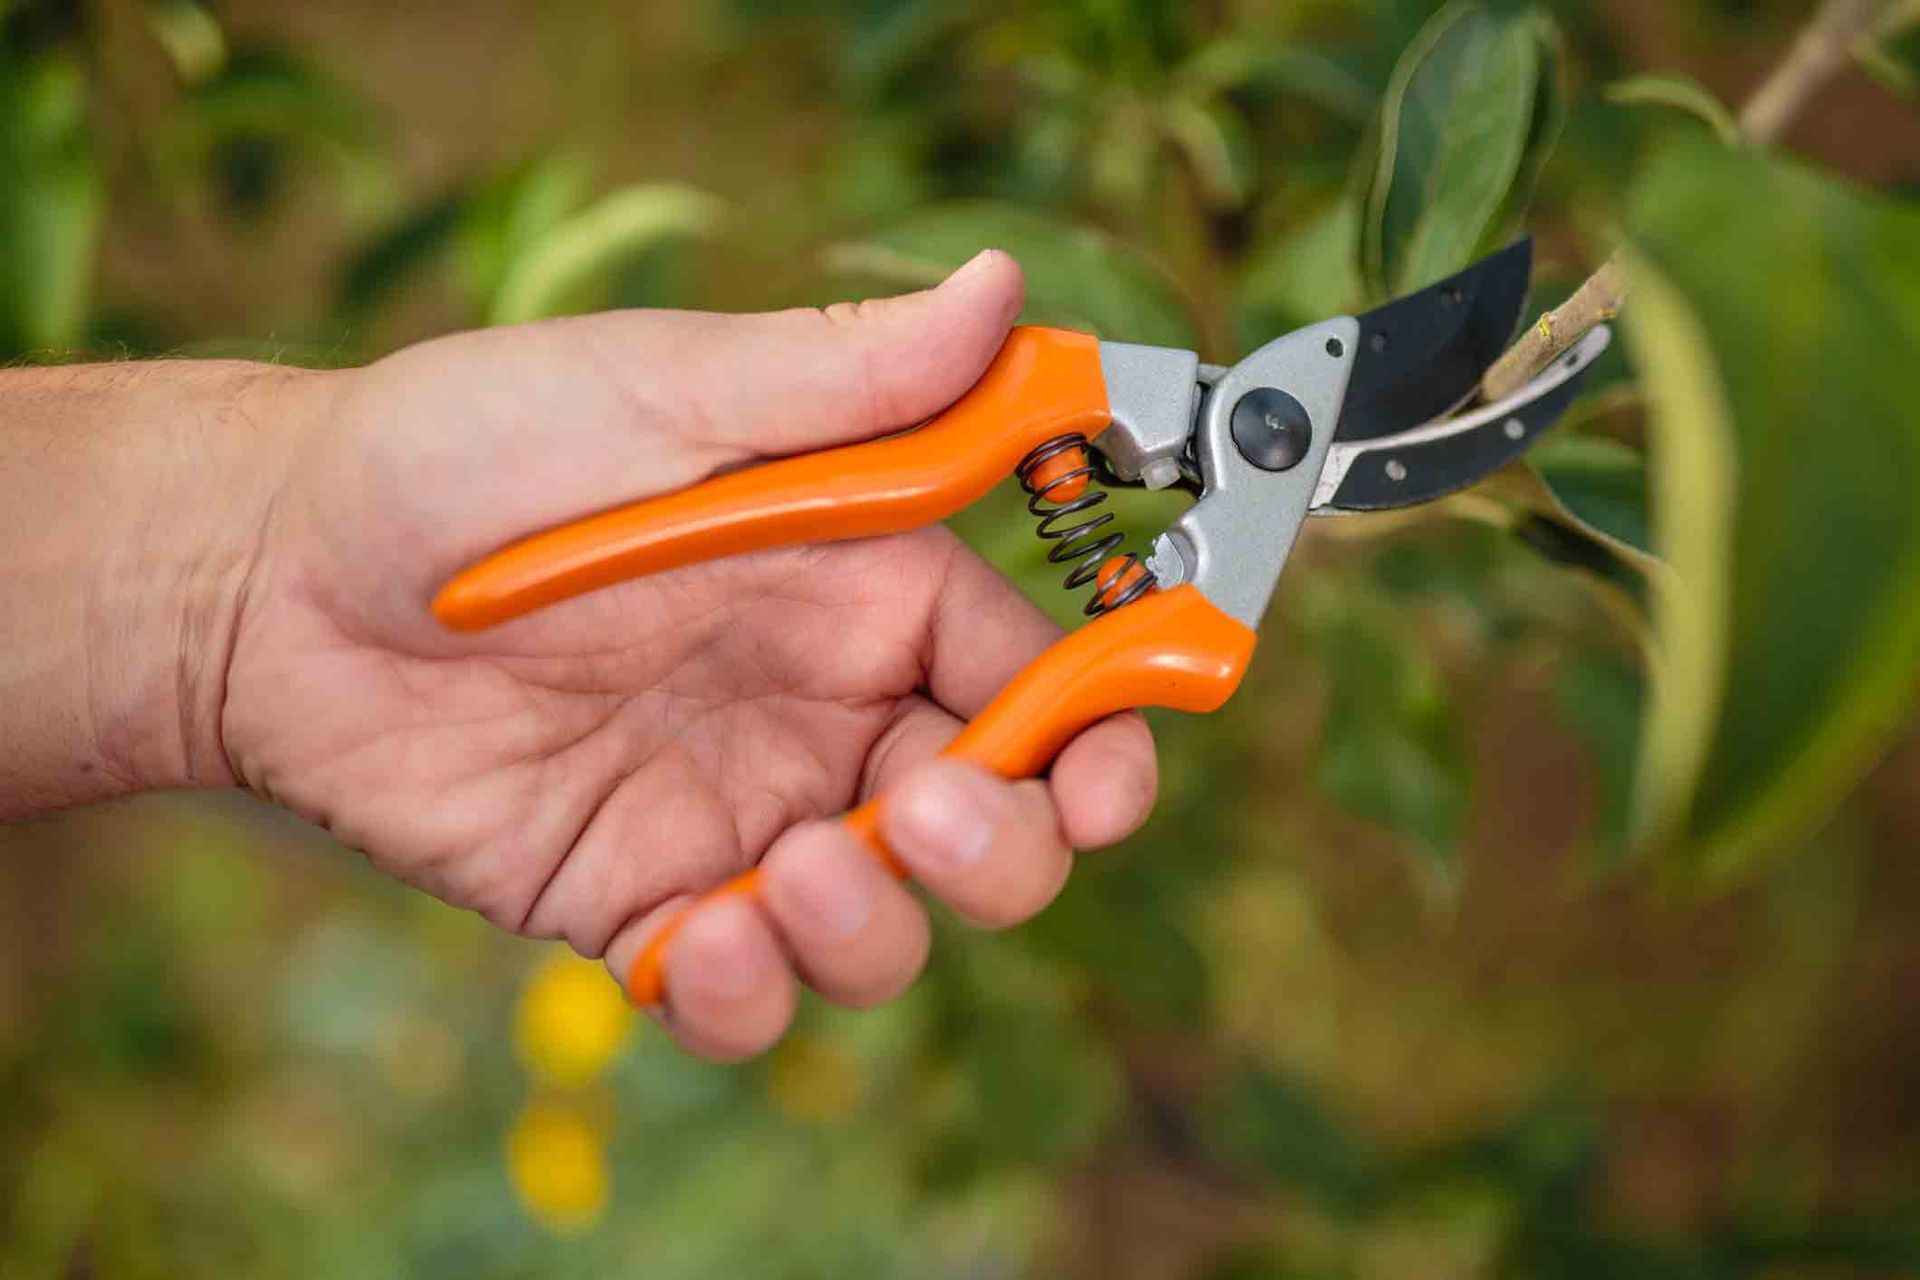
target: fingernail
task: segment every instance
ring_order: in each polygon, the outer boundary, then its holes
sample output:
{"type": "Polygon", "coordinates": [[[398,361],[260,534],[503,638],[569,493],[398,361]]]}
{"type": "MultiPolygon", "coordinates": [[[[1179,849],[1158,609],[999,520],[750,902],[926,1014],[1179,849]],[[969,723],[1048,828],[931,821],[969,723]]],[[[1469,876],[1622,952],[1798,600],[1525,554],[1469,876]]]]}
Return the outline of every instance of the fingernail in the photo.
{"type": "Polygon", "coordinates": [[[692,984],[707,995],[728,1002],[739,1001],[754,993],[768,978],[771,961],[764,946],[749,932],[749,943],[743,947],[727,948],[721,940],[735,933],[732,914],[753,909],[738,901],[724,901],[708,906],[687,922],[678,941],[682,962],[674,976],[692,984]]]}
{"type": "Polygon", "coordinates": [[[842,832],[828,829],[811,838],[823,843],[832,842],[834,849],[822,849],[811,860],[786,866],[780,873],[780,888],[789,906],[808,920],[817,934],[842,939],[864,930],[873,915],[874,897],[869,868],[855,859],[864,859],[842,832]]]}
{"type": "Polygon", "coordinates": [[[991,846],[1003,803],[997,784],[984,774],[964,765],[942,764],[932,766],[902,788],[887,804],[883,814],[889,839],[907,859],[933,862],[955,871],[981,861],[991,846]]]}
{"type": "Polygon", "coordinates": [[[983,249],[949,275],[943,283],[950,284],[960,282],[983,271],[994,255],[993,249],[983,249]]]}

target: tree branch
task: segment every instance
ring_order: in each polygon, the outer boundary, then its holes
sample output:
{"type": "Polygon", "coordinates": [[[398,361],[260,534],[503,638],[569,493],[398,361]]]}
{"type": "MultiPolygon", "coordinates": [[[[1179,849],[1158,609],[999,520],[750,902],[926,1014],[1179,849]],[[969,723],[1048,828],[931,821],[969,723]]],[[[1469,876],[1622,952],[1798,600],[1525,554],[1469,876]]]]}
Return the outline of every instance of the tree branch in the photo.
{"type": "MultiPolygon", "coordinates": [[[[1763,146],[1776,141],[1811,99],[1847,62],[1855,45],[1870,34],[1890,0],[1826,0],[1789,48],[1787,55],[1749,99],[1739,114],[1742,139],[1763,146]]],[[[1597,325],[1614,317],[1625,297],[1625,281],[1617,259],[1611,257],[1560,306],[1546,313],[1482,376],[1481,395],[1486,402],[1498,401],[1518,390],[1597,325]]]]}

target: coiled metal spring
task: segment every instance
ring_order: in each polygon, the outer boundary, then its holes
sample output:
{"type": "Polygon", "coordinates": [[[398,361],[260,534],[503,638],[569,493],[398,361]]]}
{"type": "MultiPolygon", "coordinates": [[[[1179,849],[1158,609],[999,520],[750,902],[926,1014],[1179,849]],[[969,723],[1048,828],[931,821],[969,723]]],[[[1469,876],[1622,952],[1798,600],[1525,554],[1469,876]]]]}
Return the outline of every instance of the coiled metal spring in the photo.
{"type": "Polygon", "coordinates": [[[1138,599],[1158,584],[1137,552],[1114,556],[1126,543],[1120,531],[1101,532],[1116,519],[1111,511],[1097,511],[1107,500],[1085,436],[1066,433],[1041,444],[1024,457],[1014,472],[1028,498],[1027,509],[1037,520],[1036,535],[1054,544],[1048,551],[1049,563],[1072,565],[1063,582],[1069,592],[1092,584],[1094,588],[1082,610],[1092,618],[1138,599]]]}

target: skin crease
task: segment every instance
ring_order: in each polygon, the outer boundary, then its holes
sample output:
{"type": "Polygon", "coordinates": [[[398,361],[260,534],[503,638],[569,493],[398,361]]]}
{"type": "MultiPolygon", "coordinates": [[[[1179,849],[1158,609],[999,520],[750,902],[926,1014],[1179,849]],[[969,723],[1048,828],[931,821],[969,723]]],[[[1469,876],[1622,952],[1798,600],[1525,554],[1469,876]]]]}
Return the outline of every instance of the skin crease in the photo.
{"type": "Polygon", "coordinates": [[[157,632],[182,655],[172,679],[133,680],[125,714],[95,714],[97,753],[130,788],[238,783],[326,827],[384,871],[517,932],[560,938],[623,975],[649,933],[690,895],[764,860],[764,900],[717,902],[696,912],[671,944],[665,1025],[689,1051],[724,1061],[763,1051],[785,1031],[801,980],[839,1002],[866,1006],[896,994],[915,978],[929,947],[926,909],[825,818],[883,790],[882,831],[922,888],[980,926],[1007,926],[1041,910],[1066,880],[1072,849],[1111,844],[1143,822],[1157,785],[1151,740],[1137,715],[1101,723],[1068,745],[1045,781],[1010,782],[932,756],[1013,673],[1059,634],[1034,605],[940,526],[886,538],[755,553],[621,584],[476,635],[451,634],[433,620],[425,604],[452,572],[513,538],[623,501],[682,488],[719,469],[883,434],[925,419],[964,393],[992,358],[1021,304],[1020,270],[1005,254],[984,253],[935,291],[869,303],[753,316],[627,311],[461,335],[413,347],[361,370],[268,376],[249,386],[251,457],[234,500],[194,499],[237,516],[228,552],[198,554],[190,607],[157,632]]]}

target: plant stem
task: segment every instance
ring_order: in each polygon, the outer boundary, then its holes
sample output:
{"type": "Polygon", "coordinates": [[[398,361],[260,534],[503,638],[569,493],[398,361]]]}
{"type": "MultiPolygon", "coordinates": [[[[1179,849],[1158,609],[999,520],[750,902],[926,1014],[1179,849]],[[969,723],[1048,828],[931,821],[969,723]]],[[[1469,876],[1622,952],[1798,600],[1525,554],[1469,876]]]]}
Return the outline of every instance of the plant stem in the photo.
{"type": "MultiPolygon", "coordinates": [[[[1775,142],[1817,92],[1845,65],[1855,44],[1870,33],[1890,0],[1827,0],[1795,39],[1785,58],[1752,95],[1738,116],[1742,140],[1750,144],[1765,145],[1775,142]]],[[[1614,317],[1625,297],[1626,283],[1617,257],[1610,257],[1560,306],[1544,314],[1482,377],[1481,396],[1490,403],[1512,394],[1597,325],[1614,317]]]]}
{"type": "Polygon", "coordinates": [[[1848,61],[1855,43],[1870,32],[1887,0],[1828,0],[1796,38],[1787,55],[1750,98],[1739,115],[1742,133],[1749,141],[1765,145],[1777,140],[1819,88],[1825,85],[1848,61]]]}

